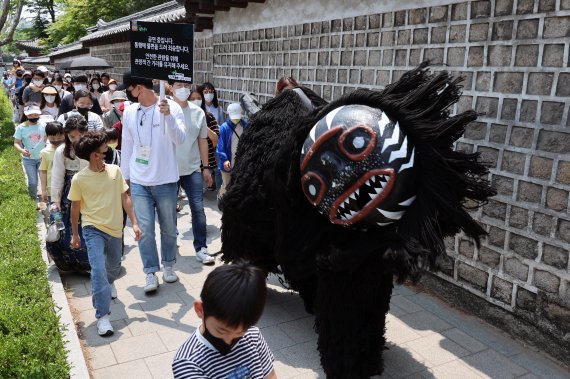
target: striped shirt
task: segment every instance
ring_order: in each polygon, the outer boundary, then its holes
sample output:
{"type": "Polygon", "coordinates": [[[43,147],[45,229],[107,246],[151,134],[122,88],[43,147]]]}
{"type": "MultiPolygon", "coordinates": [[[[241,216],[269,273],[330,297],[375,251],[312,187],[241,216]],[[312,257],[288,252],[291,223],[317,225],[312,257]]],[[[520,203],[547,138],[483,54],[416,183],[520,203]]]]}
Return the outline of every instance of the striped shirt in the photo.
{"type": "Polygon", "coordinates": [[[258,328],[250,327],[242,338],[236,344],[226,356],[222,355],[202,336],[198,328],[193,335],[181,345],[174,358],[172,368],[175,379],[189,378],[194,379],[263,379],[272,371],[274,358],[258,328]]]}
{"type": "MultiPolygon", "coordinates": [[[[216,149],[209,137],[207,138],[208,146],[208,164],[211,168],[215,168],[217,166],[216,159],[216,149]]],[[[217,121],[213,114],[209,112],[206,112],[206,116],[207,126],[212,132],[219,136],[220,132],[219,131],[219,126],[217,121]]]]}

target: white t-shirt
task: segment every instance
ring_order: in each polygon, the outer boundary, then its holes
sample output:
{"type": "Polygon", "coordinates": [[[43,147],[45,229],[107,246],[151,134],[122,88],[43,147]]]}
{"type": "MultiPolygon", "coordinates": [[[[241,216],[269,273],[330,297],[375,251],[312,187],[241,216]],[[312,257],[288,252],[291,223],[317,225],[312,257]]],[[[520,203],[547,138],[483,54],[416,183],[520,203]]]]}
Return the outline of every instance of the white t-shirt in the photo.
{"type": "Polygon", "coordinates": [[[77,172],[89,165],[89,162],[79,158],[71,159],[64,156],[63,152],[66,144],[62,144],[56,149],[53,160],[51,178],[51,200],[54,202],[60,202],[63,193],[66,171],[75,171],[77,172]]]}
{"type": "Polygon", "coordinates": [[[125,179],[144,186],[152,186],[177,182],[179,178],[176,156],[176,147],[184,142],[186,135],[184,121],[184,115],[180,106],[171,100],[167,100],[170,107],[170,115],[165,118],[165,125],[163,129],[160,125],[161,117],[158,98],[155,104],[147,108],[142,106],[138,103],[134,103],[126,107],[123,114],[121,153],[122,151],[121,168],[125,179]]]}
{"type": "Polygon", "coordinates": [[[47,112],[52,116],[54,120],[58,118],[59,107],[57,107],[54,103],[54,106],[53,107],[49,107],[46,103],[46,106],[41,110],[47,112]]]}
{"type": "Polygon", "coordinates": [[[172,365],[173,374],[175,379],[190,378],[230,378],[234,379],[259,378],[264,378],[272,371],[274,358],[263,337],[257,327],[250,327],[246,333],[236,344],[227,355],[223,356],[205,339],[197,329],[193,335],[180,346],[174,358],[172,365]]]}
{"type": "Polygon", "coordinates": [[[207,124],[204,111],[199,107],[188,101],[188,106],[182,108],[184,114],[185,124],[186,138],[183,144],[177,146],[176,153],[179,175],[182,176],[189,175],[200,170],[201,161],[198,143],[198,138],[207,139],[207,124]]]}

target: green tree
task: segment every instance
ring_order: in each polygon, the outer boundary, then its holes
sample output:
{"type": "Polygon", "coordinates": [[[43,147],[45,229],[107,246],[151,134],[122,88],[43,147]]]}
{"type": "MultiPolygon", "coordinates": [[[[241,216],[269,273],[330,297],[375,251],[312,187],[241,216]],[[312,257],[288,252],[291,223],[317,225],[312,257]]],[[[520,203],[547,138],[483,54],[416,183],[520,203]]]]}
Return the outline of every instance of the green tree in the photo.
{"type": "Polygon", "coordinates": [[[1,0],[0,27],[0,46],[4,46],[12,42],[13,38],[16,28],[19,23],[23,7],[25,3],[25,0],[1,0]]]}

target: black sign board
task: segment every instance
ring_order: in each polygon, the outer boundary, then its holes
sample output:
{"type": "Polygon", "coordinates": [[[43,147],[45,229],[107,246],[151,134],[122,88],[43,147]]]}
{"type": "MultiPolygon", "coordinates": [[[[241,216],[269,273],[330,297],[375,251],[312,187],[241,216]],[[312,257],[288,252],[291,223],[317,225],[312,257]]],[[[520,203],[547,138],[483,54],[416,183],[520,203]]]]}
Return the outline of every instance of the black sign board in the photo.
{"type": "Polygon", "coordinates": [[[193,76],[193,24],[180,24],[131,21],[131,75],[154,79],[192,82],[193,76]]]}

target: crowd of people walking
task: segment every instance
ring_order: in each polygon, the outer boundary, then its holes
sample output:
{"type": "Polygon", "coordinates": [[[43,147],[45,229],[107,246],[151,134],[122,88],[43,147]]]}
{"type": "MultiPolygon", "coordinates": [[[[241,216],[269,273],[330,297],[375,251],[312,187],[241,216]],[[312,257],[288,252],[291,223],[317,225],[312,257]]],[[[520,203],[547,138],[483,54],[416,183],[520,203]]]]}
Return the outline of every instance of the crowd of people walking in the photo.
{"type": "MultiPolygon", "coordinates": [[[[139,248],[144,277],[141,281],[145,293],[158,291],[160,282],[157,273],[162,271],[162,282],[172,283],[179,279],[176,272],[179,199],[183,190],[190,206],[195,258],[205,265],[215,264],[215,257],[208,251],[204,191],[217,191],[218,199],[223,195],[229,183],[239,141],[249,124],[239,103],[230,103],[225,113],[215,87],[209,82],[199,85],[178,81],[168,81],[165,99],[159,99],[156,82],[124,73],[120,82],[107,73],[65,72],[52,71],[42,66],[33,69],[24,68],[19,60],[14,60],[12,69],[4,74],[2,84],[13,105],[14,147],[20,153],[29,195],[44,214],[47,226],[46,247],[49,256],[60,270],[89,273],[98,334],[104,337],[115,333],[109,318],[111,301],[118,296],[113,282],[119,277],[124,249],[124,229],[129,218],[139,248]],[[157,245],[155,231],[156,220],[160,228],[160,253],[157,245]]],[[[204,325],[180,348],[173,365],[174,377],[194,377],[197,371],[214,375],[242,370],[246,362],[257,377],[274,378],[273,357],[255,324],[261,315],[265,301],[265,273],[243,261],[214,270],[209,277],[195,308],[204,325]],[[234,360],[241,365],[233,368],[224,363],[234,360]],[[211,360],[217,361],[215,365],[200,366],[211,360]]],[[[282,83],[276,93],[292,83],[282,83]]]]}
{"type": "Polygon", "coordinates": [[[175,269],[177,254],[177,214],[179,197],[186,196],[190,207],[195,258],[204,264],[214,264],[215,260],[208,250],[204,196],[206,190],[217,191],[221,197],[228,183],[240,135],[247,126],[239,103],[231,103],[225,113],[215,87],[209,82],[199,85],[176,81],[168,82],[166,99],[159,100],[156,82],[124,73],[120,82],[107,73],[61,72],[50,70],[45,67],[24,68],[19,60],[14,60],[12,69],[4,73],[3,86],[13,105],[15,129],[14,146],[21,156],[30,196],[45,214],[49,226],[46,247],[50,257],[60,269],[91,273],[94,303],[100,335],[112,334],[112,327],[108,320],[108,304],[99,298],[108,292],[114,297],[117,293],[112,283],[116,277],[117,248],[121,257],[125,243],[116,243],[116,237],[121,240],[128,216],[137,232],[144,275],[142,282],[145,292],[157,291],[159,284],[157,272],[162,271],[162,281],[168,283],[179,280],[175,269]],[[155,232],[155,214],[160,228],[160,255],[157,246],[155,232]],[[111,186],[103,185],[111,177],[113,183],[125,183],[111,186]],[[113,210],[122,209],[119,221],[113,210]],[[99,255],[107,257],[107,267],[104,259],[95,259],[99,255]]]}

